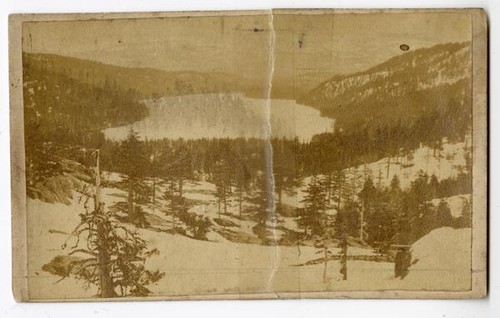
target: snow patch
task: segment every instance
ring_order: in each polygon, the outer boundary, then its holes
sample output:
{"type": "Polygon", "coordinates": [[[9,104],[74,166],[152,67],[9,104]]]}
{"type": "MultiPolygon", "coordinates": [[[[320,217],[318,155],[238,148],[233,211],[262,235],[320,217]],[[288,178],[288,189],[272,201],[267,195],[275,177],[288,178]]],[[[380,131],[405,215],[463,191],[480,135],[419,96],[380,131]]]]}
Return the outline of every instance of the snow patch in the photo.
{"type": "Polygon", "coordinates": [[[471,268],[472,264],[471,255],[471,228],[454,229],[449,227],[443,228],[435,229],[412,245],[413,262],[417,262],[410,269],[408,276],[404,279],[405,283],[412,284],[419,284],[429,289],[452,290],[463,289],[469,289],[471,285],[471,268]]]}

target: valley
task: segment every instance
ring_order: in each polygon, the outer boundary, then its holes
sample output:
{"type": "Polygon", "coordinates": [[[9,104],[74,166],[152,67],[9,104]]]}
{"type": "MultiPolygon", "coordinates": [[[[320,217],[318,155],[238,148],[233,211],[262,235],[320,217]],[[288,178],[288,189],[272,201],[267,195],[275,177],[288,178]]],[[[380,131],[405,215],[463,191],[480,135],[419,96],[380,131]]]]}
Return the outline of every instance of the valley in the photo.
{"type": "Polygon", "coordinates": [[[119,297],[210,295],[245,293],[371,290],[462,290],[470,288],[471,170],[470,74],[467,60],[469,43],[444,44],[401,54],[363,72],[333,77],[293,100],[280,92],[281,99],[263,99],[258,83],[219,73],[173,72],[140,68],[127,68],[54,55],[26,54],[24,80],[27,176],[30,285],[33,298],[46,298],[44,286],[53,286],[52,298],[119,297]],[[108,277],[108,288],[102,286],[103,275],[108,277]],[[407,263],[401,265],[401,255],[405,255],[407,263]],[[112,264],[105,270],[97,265],[112,264]],[[405,267],[403,274],[396,265],[405,267]]]}

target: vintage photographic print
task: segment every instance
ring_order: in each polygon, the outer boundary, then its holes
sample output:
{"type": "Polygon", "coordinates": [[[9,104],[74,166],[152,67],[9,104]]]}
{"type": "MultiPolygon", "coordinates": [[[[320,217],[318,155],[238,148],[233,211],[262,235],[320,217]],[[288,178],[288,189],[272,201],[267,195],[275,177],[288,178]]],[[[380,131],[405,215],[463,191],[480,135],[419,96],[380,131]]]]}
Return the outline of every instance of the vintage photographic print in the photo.
{"type": "Polygon", "coordinates": [[[13,256],[14,294],[18,301],[303,298],[367,297],[374,298],[474,298],[486,294],[486,181],[487,177],[486,18],[481,9],[445,10],[273,10],[265,11],[12,15],[10,25],[13,256]]]}

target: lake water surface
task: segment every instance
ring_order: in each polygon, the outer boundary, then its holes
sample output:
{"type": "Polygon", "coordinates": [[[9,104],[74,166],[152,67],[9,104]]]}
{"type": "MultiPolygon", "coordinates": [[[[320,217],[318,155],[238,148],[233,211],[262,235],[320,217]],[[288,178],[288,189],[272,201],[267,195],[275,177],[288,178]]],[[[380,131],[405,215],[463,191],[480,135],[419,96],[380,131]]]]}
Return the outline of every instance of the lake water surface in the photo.
{"type": "Polygon", "coordinates": [[[302,141],[309,141],[313,135],[333,130],[334,120],[320,115],[319,111],[311,107],[299,104],[292,100],[280,100],[274,99],[270,101],[231,94],[198,94],[163,98],[144,101],[149,110],[149,117],[129,125],[105,129],[104,133],[107,139],[122,140],[126,138],[131,129],[139,133],[142,138],[153,139],[169,138],[174,139],[182,138],[187,139],[212,138],[266,138],[270,135],[276,137],[297,138],[302,141]]]}

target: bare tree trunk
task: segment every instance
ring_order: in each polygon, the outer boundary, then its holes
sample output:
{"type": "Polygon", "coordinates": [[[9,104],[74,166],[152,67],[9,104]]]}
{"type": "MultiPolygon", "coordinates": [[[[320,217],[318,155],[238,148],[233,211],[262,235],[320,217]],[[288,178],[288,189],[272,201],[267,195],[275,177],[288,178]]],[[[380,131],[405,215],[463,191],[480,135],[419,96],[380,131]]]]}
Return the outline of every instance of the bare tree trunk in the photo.
{"type": "Polygon", "coordinates": [[[391,157],[389,154],[387,162],[387,179],[389,179],[390,173],[390,167],[391,157]]]}
{"type": "Polygon", "coordinates": [[[243,194],[243,189],[239,189],[239,215],[240,219],[242,215],[242,210],[243,194]]]}
{"type": "Polygon", "coordinates": [[[425,173],[428,174],[429,164],[430,151],[429,148],[427,152],[426,163],[426,169],[425,173]]]}
{"type": "Polygon", "coordinates": [[[354,168],[353,179],[352,187],[351,191],[352,191],[350,198],[352,198],[354,200],[357,190],[357,184],[358,172],[357,167],[354,168]]]}
{"type": "Polygon", "coordinates": [[[326,283],[327,281],[327,274],[328,256],[328,249],[325,243],[324,244],[324,265],[323,278],[323,282],[326,283]]]}
{"type": "Polygon", "coordinates": [[[340,211],[341,205],[342,196],[343,184],[344,181],[342,180],[340,180],[339,184],[338,193],[338,197],[337,212],[340,211]]]}
{"type": "Polygon", "coordinates": [[[153,213],[155,212],[155,208],[156,194],[156,177],[153,177],[153,189],[152,200],[153,208],[152,206],[153,213]]]}
{"type": "Polygon", "coordinates": [[[340,263],[341,265],[340,271],[343,280],[347,280],[347,236],[344,232],[344,234],[342,238],[341,255],[340,263]]]}
{"type": "Polygon", "coordinates": [[[179,197],[182,198],[183,194],[183,180],[181,177],[178,182],[179,188],[179,197]]]}
{"type": "MultiPolygon", "coordinates": [[[[97,260],[99,268],[99,288],[100,290],[99,297],[104,298],[109,298],[117,296],[114,290],[112,277],[111,276],[109,250],[106,231],[101,221],[97,225],[98,241],[97,254],[97,260]]],[[[100,172],[100,165],[99,150],[96,151],[97,156],[96,161],[96,179],[94,203],[96,213],[101,214],[103,213],[102,208],[100,188],[101,187],[100,172]]]]}
{"type": "Polygon", "coordinates": [[[174,190],[174,183],[173,178],[170,182],[170,211],[172,215],[172,228],[174,235],[175,233],[175,214],[174,209],[175,211],[175,206],[174,201],[175,203],[174,190]]]}
{"type": "Polygon", "coordinates": [[[280,186],[280,189],[278,191],[278,208],[281,213],[282,211],[282,194],[283,190],[280,186]]]}
{"type": "Polygon", "coordinates": [[[218,201],[218,217],[220,220],[221,210],[221,198],[219,197],[217,201],[218,201]]]}
{"type": "Polygon", "coordinates": [[[135,219],[134,202],[133,195],[134,197],[134,192],[133,187],[134,189],[134,184],[133,177],[132,179],[129,175],[128,182],[128,216],[129,222],[133,223],[135,219]]]}
{"type": "Polygon", "coordinates": [[[223,194],[224,210],[224,214],[227,214],[227,194],[226,185],[224,181],[223,183],[223,194]]]}
{"type": "Polygon", "coordinates": [[[361,205],[360,214],[360,223],[359,236],[359,240],[362,242],[364,242],[363,233],[364,235],[364,219],[365,209],[365,205],[362,201],[361,205]]]}
{"type": "Polygon", "coordinates": [[[327,199],[329,204],[331,203],[332,191],[332,173],[331,171],[328,175],[328,178],[327,183],[328,181],[327,190],[328,190],[327,195],[327,199]]]}

